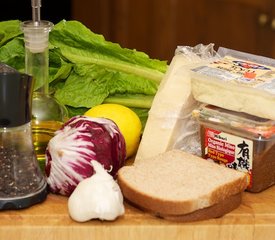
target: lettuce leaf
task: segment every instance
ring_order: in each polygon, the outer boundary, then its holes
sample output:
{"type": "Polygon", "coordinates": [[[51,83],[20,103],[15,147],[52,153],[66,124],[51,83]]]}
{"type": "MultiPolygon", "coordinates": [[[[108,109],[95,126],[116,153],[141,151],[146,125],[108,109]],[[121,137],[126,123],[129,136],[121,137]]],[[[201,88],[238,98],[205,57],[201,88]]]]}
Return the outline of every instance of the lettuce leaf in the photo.
{"type": "MultiPolygon", "coordinates": [[[[120,98],[120,104],[129,105],[135,107],[144,106],[143,101],[148,95],[152,99],[156,92],[159,84],[167,68],[167,63],[156,59],[152,59],[145,53],[130,49],[123,48],[117,43],[106,41],[102,35],[96,34],[91,31],[78,21],[67,21],[63,20],[56,25],[50,34],[50,49],[59,54],[61,59],[74,64],[72,70],[65,83],[61,85],[62,87],[56,88],[55,95],[58,101],[73,108],[89,108],[102,103],[109,98],[109,102],[116,99],[109,97],[119,94],[125,95],[129,94],[127,98],[120,98]],[[135,98],[134,102],[131,96],[136,96],[138,94],[145,96],[145,98],[135,98]]],[[[148,100],[146,105],[148,108],[148,100]]]]}
{"type": "Polygon", "coordinates": [[[92,64],[90,65],[75,65],[73,70],[62,88],[56,90],[55,96],[57,99],[59,101],[66,105],[74,107],[84,107],[89,108],[102,103],[109,95],[120,94],[138,94],[153,95],[156,93],[158,85],[153,81],[149,81],[142,77],[127,73],[123,72],[119,72],[108,69],[102,67],[97,65],[92,64]]]}
{"type": "Polygon", "coordinates": [[[107,41],[106,41],[102,35],[95,34],[78,21],[67,21],[63,20],[56,25],[51,33],[50,40],[51,44],[56,47],[59,47],[62,55],[70,61],[75,63],[90,64],[95,64],[112,69],[117,71],[121,71],[145,77],[156,81],[159,83],[163,75],[167,68],[166,62],[154,59],[150,59],[149,56],[142,52],[137,51],[133,49],[122,48],[119,44],[107,41]]]}
{"type": "Polygon", "coordinates": [[[12,39],[0,48],[0,61],[16,69],[21,72],[24,72],[25,64],[25,54],[24,41],[22,37],[17,37],[13,39],[12,39]]]}
{"type": "Polygon", "coordinates": [[[20,21],[18,20],[9,20],[11,21],[6,21],[0,22],[0,47],[7,43],[10,40],[22,34],[21,30],[20,29],[20,21]]]}

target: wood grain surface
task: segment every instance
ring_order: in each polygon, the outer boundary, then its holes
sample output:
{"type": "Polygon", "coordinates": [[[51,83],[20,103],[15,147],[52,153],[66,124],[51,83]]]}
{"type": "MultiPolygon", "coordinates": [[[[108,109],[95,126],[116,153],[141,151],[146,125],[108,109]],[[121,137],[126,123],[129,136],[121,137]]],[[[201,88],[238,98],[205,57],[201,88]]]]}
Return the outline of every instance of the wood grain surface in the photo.
{"type": "Polygon", "coordinates": [[[25,239],[60,239],[86,239],[100,240],[109,239],[115,240],[130,239],[166,239],[190,239],[194,240],[201,239],[232,239],[255,239],[259,240],[264,239],[272,239],[275,233],[275,187],[271,187],[263,192],[258,194],[245,192],[243,196],[243,202],[241,206],[230,213],[220,218],[203,221],[187,223],[173,222],[157,218],[141,211],[125,203],[126,211],[125,215],[112,222],[93,220],[83,223],[77,223],[70,218],[67,208],[67,198],[61,196],[50,194],[44,202],[23,210],[4,211],[0,212],[0,239],[14,239],[18,240],[25,239]]]}

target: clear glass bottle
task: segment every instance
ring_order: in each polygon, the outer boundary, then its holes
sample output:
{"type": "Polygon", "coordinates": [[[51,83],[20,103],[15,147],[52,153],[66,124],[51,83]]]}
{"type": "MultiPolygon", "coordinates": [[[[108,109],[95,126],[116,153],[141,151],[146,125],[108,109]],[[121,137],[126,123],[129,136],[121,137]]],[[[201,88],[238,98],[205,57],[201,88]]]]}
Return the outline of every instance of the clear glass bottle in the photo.
{"type": "Polygon", "coordinates": [[[65,107],[58,102],[49,92],[49,54],[48,45],[49,33],[54,25],[48,21],[26,21],[22,23],[22,28],[24,33],[25,47],[25,72],[34,77],[35,81],[32,104],[32,125],[33,139],[38,161],[40,162],[42,168],[45,161],[45,152],[48,142],[53,136],[55,131],[60,128],[62,124],[66,121],[68,115],[65,107]]]}

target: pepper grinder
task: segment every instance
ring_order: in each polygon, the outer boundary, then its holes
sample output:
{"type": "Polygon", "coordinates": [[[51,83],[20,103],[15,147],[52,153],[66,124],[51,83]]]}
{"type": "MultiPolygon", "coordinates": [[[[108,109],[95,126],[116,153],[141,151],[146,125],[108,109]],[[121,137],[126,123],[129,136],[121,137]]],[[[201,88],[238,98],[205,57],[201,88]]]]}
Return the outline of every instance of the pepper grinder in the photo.
{"type": "Polygon", "coordinates": [[[32,138],[31,119],[32,90],[33,88],[33,78],[26,74],[21,74],[14,69],[4,64],[0,64],[0,167],[0,209],[19,209],[28,207],[32,205],[43,201],[47,195],[47,184],[45,178],[40,169],[37,161],[32,138]]]}

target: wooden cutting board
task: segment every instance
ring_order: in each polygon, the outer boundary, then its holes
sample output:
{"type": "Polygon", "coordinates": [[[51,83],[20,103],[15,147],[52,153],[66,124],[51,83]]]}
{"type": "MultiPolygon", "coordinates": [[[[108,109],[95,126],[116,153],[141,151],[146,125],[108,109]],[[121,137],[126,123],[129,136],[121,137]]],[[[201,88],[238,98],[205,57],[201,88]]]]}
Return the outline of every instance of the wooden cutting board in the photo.
{"type": "Polygon", "coordinates": [[[42,203],[23,210],[4,211],[0,212],[0,239],[6,240],[9,239],[17,240],[26,239],[30,240],[35,239],[56,239],[60,240],[64,239],[68,240],[73,239],[88,239],[99,240],[110,239],[114,240],[135,239],[149,239],[166,240],[189,239],[193,240],[202,239],[226,239],[234,240],[241,239],[258,239],[256,240],[266,239],[270,240],[275,233],[275,186],[263,192],[256,194],[246,192],[243,196],[243,203],[239,208],[220,218],[203,221],[188,223],[172,222],[154,217],[135,208],[125,203],[126,211],[125,215],[112,222],[94,220],[84,223],[79,223],[75,222],[69,217],[67,207],[67,198],[53,194],[49,194],[46,200],[42,203]]]}

